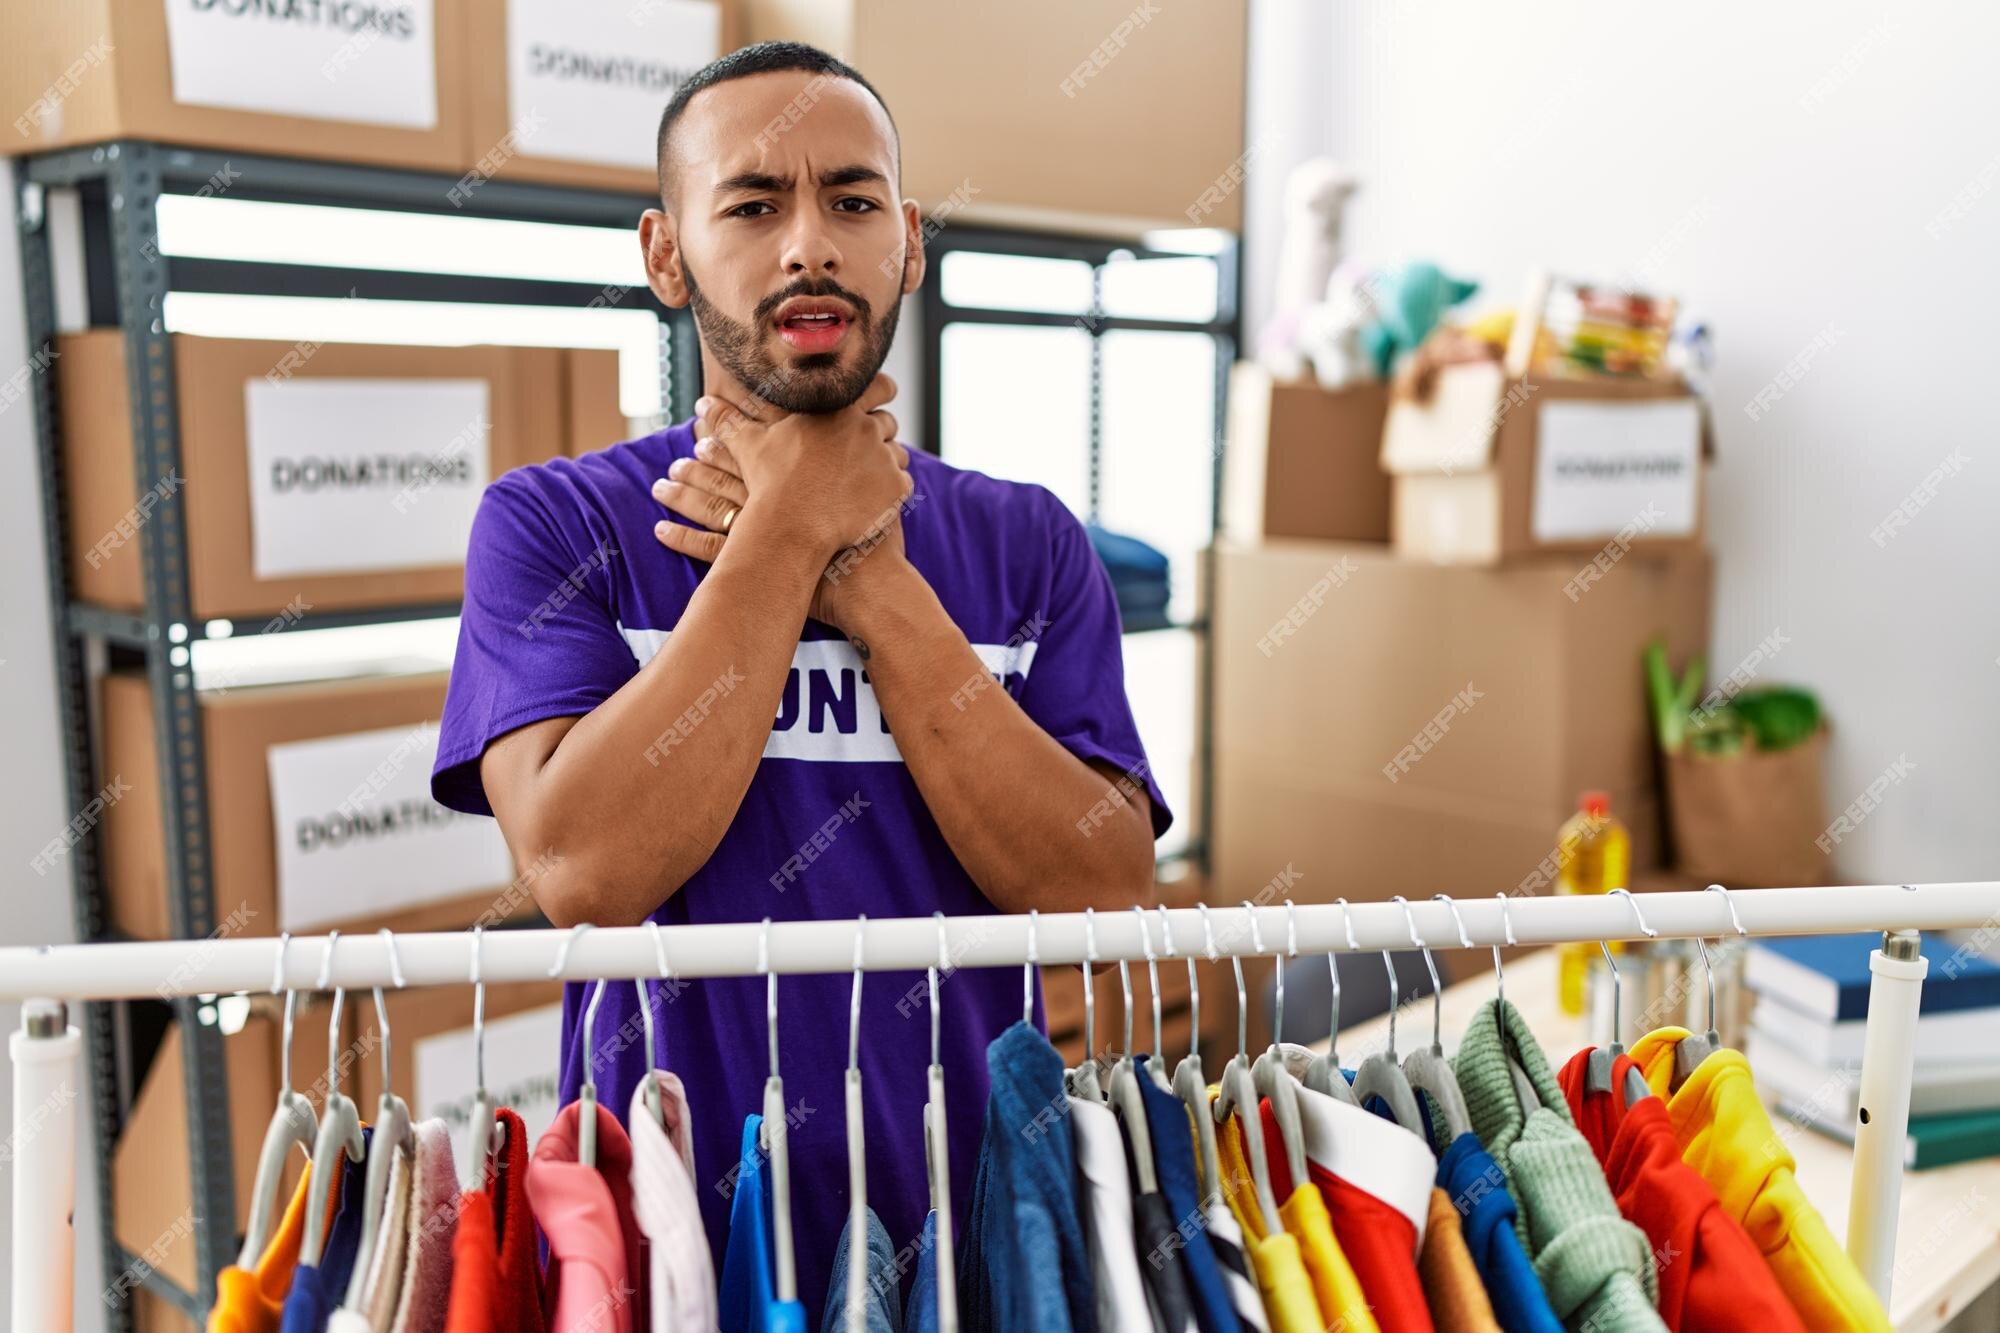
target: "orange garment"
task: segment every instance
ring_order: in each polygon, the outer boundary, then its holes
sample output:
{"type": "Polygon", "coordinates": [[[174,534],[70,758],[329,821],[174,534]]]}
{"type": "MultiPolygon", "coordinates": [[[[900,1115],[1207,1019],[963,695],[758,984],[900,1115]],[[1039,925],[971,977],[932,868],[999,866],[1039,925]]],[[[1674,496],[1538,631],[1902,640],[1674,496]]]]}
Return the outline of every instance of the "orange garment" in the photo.
{"type": "MultiPolygon", "coordinates": [[[[252,1273],[232,1264],[217,1273],[217,1298],[209,1316],[208,1333],[279,1333],[283,1304],[289,1291],[301,1248],[311,1179],[311,1166],[308,1162],[279,1223],[252,1273]]],[[[339,1202],[340,1173],[336,1172],[328,1197],[324,1228],[330,1230],[339,1202]]]]}
{"type": "Polygon", "coordinates": [[[1460,1333],[1501,1333],[1494,1311],[1464,1238],[1460,1216],[1449,1195],[1434,1186],[1431,1196],[1425,1237],[1417,1262],[1431,1319],[1437,1328],[1460,1333]]]}

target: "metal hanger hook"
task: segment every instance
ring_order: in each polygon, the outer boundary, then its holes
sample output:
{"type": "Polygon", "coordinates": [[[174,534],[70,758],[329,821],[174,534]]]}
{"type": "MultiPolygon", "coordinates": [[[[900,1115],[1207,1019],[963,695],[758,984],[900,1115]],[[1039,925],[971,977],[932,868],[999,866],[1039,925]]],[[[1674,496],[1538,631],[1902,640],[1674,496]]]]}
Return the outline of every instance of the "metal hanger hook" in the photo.
{"type": "Polygon", "coordinates": [[[1615,888],[1608,891],[1610,895],[1624,897],[1643,935],[1648,939],[1658,939],[1659,932],[1646,922],[1632,893],[1627,888],[1615,888]]]}
{"type": "MultiPolygon", "coordinates": [[[[1504,893],[1495,893],[1495,897],[1498,902],[1503,922],[1504,937],[1507,947],[1519,947],[1512,923],[1508,896],[1504,893]]],[[[1505,1004],[1503,966],[1500,946],[1496,944],[1491,948],[1496,977],[1496,1003],[1505,1004]]]]}
{"type": "MultiPolygon", "coordinates": [[[[643,1019],[648,1058],[657,1068],[665,1069],[666,1063],[659,1050],[652,1003],[643,978],[639,978],[634,981],[638,989],[643,1019]]],[[[649,919],[646,924],[652,938],[660,979],[669,983],[672,979],[667,958],[662,930],[658,921],[649,919]]],[[[671,993],[662,989],[662,997],[671,998],[671,993]]]]}
{"type": "Polygon", "coordinates": [[[1381,951],[1387,977],[1390,996],[1387,1056],[1393,1064],[1396,1059],[1396,1035],[1397,1013],[1400,1006],[1399,981],[1390,951],[1385,949],[1381,951]]]}
{"type": "Polygon", "coordinates": [[[281,1088],[288,1094],[291,1090],[291,1048],[294,1031],[296,992],[284,986],[283,981],[286,951],[292,936],[290,932],[282,932],[277,943],[272,982],[270,993],[276,995],[282,990],[285,996],[282,1019],[281,1070],[281,1088]]]}
{"type": "MultiPolygon", "coordinates": [[[[337,1069],[337,1054],[341,1044],[339,1040],[339,1023],[344,1001],[344,988],[332,987],[334,997],[329,1025],[328,1099],[339,1094],[340,1084],[337,1069]]],[[[334,949],[341,933],[336,929],[328,932],[321,968],[317,982],[317,989],[324,990],[328,988],[331,978],[334,949]]]]}
{"type": "Polygon", "coordinates": [[[1418,933],[1411,904],[1404,895],[1394,895],[1391,899],[1403,908],[1412,944],[1421,950],[1433,988],[1434,1026],[1432,1049],[1435,1053],[1442,1054],[1441,1031],[1441,1013],[1442,1001],[1440,976],[1431,951],[1418,933]]]}
{"type": "Polygon", "coordinates": [[[1084,910],[1085,950],[1083,971],[1086,1045],[1086,1061],[1095,1060],[1096,1048],[1094,1036],[1094,982],[1093,967],[1097,959],[1097,950],[1094,921],[1094,908],[1087,906],[1084,910]]]}
{"type": "Polygon", "coordinates": [[[1465,926],[1459,909],[1451,895],[1441,893],[1433,896],[1432,901],[1443,901],[1451,915],[1460,940],[1460,947],[1469,949],[1475,946],[1465,926]]]}
{"type": "Polygon", "coordinates": [[[476,1101],[483,1099],[485,1090],[483,1053],[484,1049],[484,1016],[485,984],[482,974],[484,924],[475,924],[472,931],[472,940],[470,974],[475,993],[474,1000],[474,1052],[476,1101]]]}
{"type": "MultiPolygon", "coordinates": [[[[584,1061],[580,1085],[595,1092],[594,1067],[596,1052],[594,1041],[595,1019],[603,997],[605,982],[601,977],[592,991],[591,997],[585,1007],[581,1029],[584,1061]]],[[[567,968],[571,947],[580,936],[596,927],[591,923],[579,922],[572,927],[559,946],[557,956],[547,974],[550,979],[562,978],[567,968]]]]}
{"type": "Polygon", "coordinates": [[[1147,964],[1153,1022],[1153,1052],[1155,1059],[1165,1059],[1162,1044],[1162,1003],[1159,984],[1158,957],[1151,942],[1146,911],[1141,905],[1134,904],[1131,910],[1136,914],[1143,956],[1147,964]]]}
{"type": "Polygon", "coordinates": [[[1035,974],[1039,963],[1038,952],[1038,910],[1031,908],[1028,915],[1026,959],[1023,969],[1023,1023],[1033,1026],[1033,1010],[1035,974]]]}
{"type": "Polygon", "coordinates": [[[858,1051],[863,973],[865,931],[867,920],[865,914],[857,917],[853,951],[853,969],[850,1002],[850,1015],[849,1068],[850,1072],[858,1071],[858,1051]]]}
{"type": "MultiPolygon", "coordinates": [[[[1329,1061],[1338,1068],[1337,1043],[1340,1026],[1340,1014],[1342,991],[1337,952],[1329,949],[1328,956],[1331,996],[1330,1007],[1329,1061]]],[[[1351,919],[1351,910],[1346,899],[1342,897],[1335,899],[1342,911],[1343,926],[1350,950],[1359,950],[1351,919]]]]}
{"type": "MultiPolygon", "coordinates": [[[[1284,987],[1283,962],[1274,957],[1274,981],[1275,991],[1273,1009],[1273,1025],[1272,1038],[1274,1045],[1282,1028],[1284,1001],[1284,987]]],[[[1253,954],[1261,955],[1264,951],[1254,906],[1250,900],[1242,900],[1252,937],[1253,954]]]]}
{"type": "Polygon", "coordinates": [[[766,977],[766,1006],[769,1076],[776,1079],[779,1074],[779,1059],[777,977],[769,968],[769,942],[772,922],[769,916],[762,919],[758,947],[757,964],[758,972],[766,977]]]}
{"type": "MultiPolygon", "coordinates": [[[[391,1051],[391,1027],[382,987],[376,986],[373,991],[380,1035],[382,1079],[382,1086],[385,1096],[390,1088],[391,1051]]],[[[390,928],[382,927],[376,933],[384,940],[388,955],[392,984],[399,990],[405,988],[407,984],[401,965],[393,933],[390,928]]]]}
{"type": "Polygon", "coordinates": [[[1703,891],[1717,893],[1721,895],[1728,910],[1735,936],[1742,937],[1747,936],[1747,931],[1742,925],[1729,890],[1720,884],[1711,884],[1703,891]]]}

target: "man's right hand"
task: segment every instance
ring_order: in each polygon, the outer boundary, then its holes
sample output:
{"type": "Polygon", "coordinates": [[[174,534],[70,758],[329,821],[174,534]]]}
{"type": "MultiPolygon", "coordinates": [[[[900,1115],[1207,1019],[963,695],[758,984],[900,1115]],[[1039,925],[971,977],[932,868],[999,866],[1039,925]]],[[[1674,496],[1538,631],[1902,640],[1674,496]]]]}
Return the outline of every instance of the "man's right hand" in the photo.
{"type": "MultiPolygon", "coordinates": [[[[771,526],[787,539],[801,541],[824,564],[844,549],[874,540],[899,519],[901,506],[912,490],[906,450],[894,440],[899,424],[883,407],[898,391],[891,377],[879,374],[855,404],[831,414],[791,414],[762,401],[735,402],[711,395],[698,404],[698,432],[726,446],[745,493],[740,512],[729,518],[726,496],[732,489],[706,464],[690,464],[682,471],[688,481],[671,479],[655,490],[656,499],[684,513],[692,500],[716,508],[708,527],[716,531],[741,532],[744,525],[771,526]]],[[[674,549],[697,532],[684,528],[682,534],[663,529],[662,540],[674,549]]],[[[686,554],[712,560],[712,544],[688,542],[686,554]]]]}

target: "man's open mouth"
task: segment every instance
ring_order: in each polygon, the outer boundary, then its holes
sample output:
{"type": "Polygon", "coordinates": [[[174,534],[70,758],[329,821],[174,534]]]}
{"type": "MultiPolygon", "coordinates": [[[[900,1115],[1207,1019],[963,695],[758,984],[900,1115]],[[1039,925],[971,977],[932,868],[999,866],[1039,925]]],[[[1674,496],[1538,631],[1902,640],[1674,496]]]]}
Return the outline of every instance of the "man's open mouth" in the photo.
{"type": "Polygon", "coordinates": [[[804,298],[785,303],[776,314],[776,322],[780,335],[789,346],[803,353],[823,353],[839,346],[852,322],[851,312],[844,303],[822,298],[804,298]]]}

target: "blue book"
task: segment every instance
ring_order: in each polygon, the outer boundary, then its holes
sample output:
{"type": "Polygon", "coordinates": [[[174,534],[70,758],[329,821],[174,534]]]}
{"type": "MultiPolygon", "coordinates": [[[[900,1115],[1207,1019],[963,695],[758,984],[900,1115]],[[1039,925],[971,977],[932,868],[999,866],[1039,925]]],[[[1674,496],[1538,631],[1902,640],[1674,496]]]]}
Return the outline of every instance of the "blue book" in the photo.
{"type": "MultiPolygon", "coordinates": [[[[1761,939],[1751,946],[1745,961],[1744,985],[1804,1015],[1829,1024],[1864,1019],[1871,978],[1868,959],[1881,940],[1878,933],[1761,939]]],[[[2000,967],[1969,946],[1962,946],[1942,936],[1925,933],[1920,948],[1931,965],[1923,985],[1920,1012],[1930,1014],[2000,1006],[2000,967]]]]}

